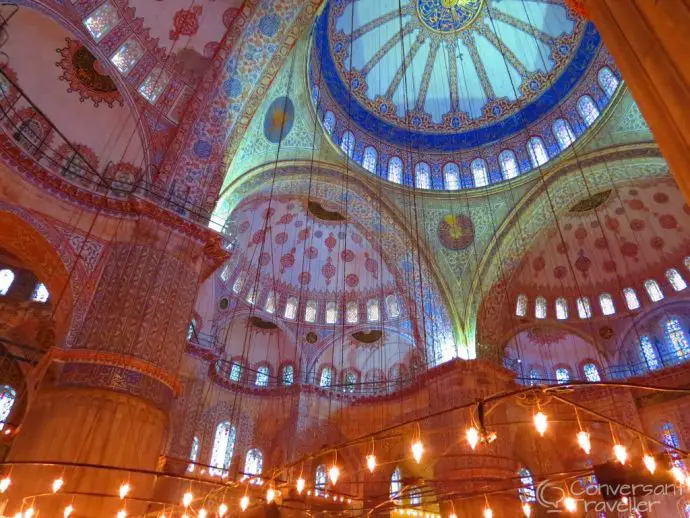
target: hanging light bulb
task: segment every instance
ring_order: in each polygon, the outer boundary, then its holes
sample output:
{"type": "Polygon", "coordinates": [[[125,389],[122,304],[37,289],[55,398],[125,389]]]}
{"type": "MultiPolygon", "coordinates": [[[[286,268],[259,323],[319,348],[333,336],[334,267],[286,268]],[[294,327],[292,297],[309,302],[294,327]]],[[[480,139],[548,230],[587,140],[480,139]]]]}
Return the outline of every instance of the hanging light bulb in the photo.
{"type": "Polygon", "coordinates": [[[10,486],[11,480],[9,476],[7,476],[0,480],[0,493],[4,493],[8,488],[10,486]]]}
{"type": "Polygon", "coordinates": [[[72,513],[74,509],[72,505],[67,505],[69,506],[65,507],[63,514],[63,518],[68,518],[72,513]]]}
{"type": "Polygon", "coordinates": [[[122,509],[124,510],[120,510],[117,514],[117,518],[126,518],[127,514],[126,510],[122,509]]]}
{"type": "Polygon", "coordinates": [[[62,478],[58,478],[53,481],[52,485],[52,489],[53,493],[57,493],[61,488],[63,486],[64,482],[62,478]]]}
{"type": "Polygon", "coordinates": [[[335,464],[330,467],[329,472],[329,478],[331,481],[334,486],[337,482],[340,475],[340,470],[337,465],[336,466],[335,464]]]}
{"type": "Polygon", "coordinates": [[[531,507],[528,503],[524,503],[526,504],[523,504],[522,509],[523,513],[526,518],[530,518],[532,511],[531,507]]]}
{"type": "Polygon", "coordinates": [[[206,510],[202,508],[202,509],[199,510],[198,514],[198,518],[207,518],[207,516],[208,514],[206,510]]]}
{"type": "Polygon", "coordinates": [[[269,487],[266,493],[266,501],[269,505],[275,498],[276,493],[273,487],[269,487]]]}
{"type": "Polygon", "coordinates": [[[686,476],[683,470],[678,466],[674,466],[671,470],[671,473],[675,479],[679,484],[684,484],[686,480],[686,476]]]}
{"type": "Polygon", "coordinates": [[[182,501],[185,508],[189,507],[193,500],[193,493],[190,491],[188,491],[184,493],[182,501]]]}
{"type": "Polygon", "coordinates": [[[455,513],[451,513],[448,517],[449,518],[457,518],[457,515],[455,513]]]}
{"type": "Polygon", "coordinates": [[[546,415],[541,411],[540,411],[535,414],[533,418],[535,427],[538,433],[543,437],[548,427],[548,419],[546,415]]]}
{"type": "Polygon", "coordinates": [[[245,511],[247,508],[249,504],[249,497],[246,495],[244,495],[240,501],[240,507],[242,511],[245,511]]]}
{"type": "Polygon", "coordinates": [[[656,469],[656,462],[654,457],[648,454],[644,454],[643,461],[645,466],[650,473],[650,474],[654,474],[656,469]]]}
{"type": "Polygon", "coordinates": [[[591,451],[591,445],[590,434],[585,431],[580,431],[577,435],[577,440],[580,447],[588,456],[591,451]]]}
{"type": "Polygon", "coordinates": [[[225,503],[221,503],[219,506],[218,510],[218,514],[221,518],[226,515],[228,511],[228,507],[225,503]]]}
{"type": "Polygon", "coordinates": [[[296,489],[298,493],[298,494],[302,494],[303,491],[305,487],[305,481],[301,476],[297,479],[296,484],[296,489]]]}
{"type": "Polygon", "coordinates": [[[420,463],[424,450],[423,444],[422,444],[421,440],[418,439],[412,444],[411,449],[413,457],[417,463],[420,463]]]}
{"type": "Polygon", "coordinates": [[[466,434],[466,439],[471,449],[474,450],[479,442],[479,433],[477,429],[473,427],[467,429],[466,434]]]}
{"type": "Polygon", "coordinates": [[[575,512],[577,508],[577,505],[575,499],[570,496],[568,496],[564,498],[563,504],[566,511],[571,512],[575,512]]]}
{"type": "Polygon", "coordinates": [[[483,518],[493,518],[493,512],[491,508],[490,507],[486,507],[483,512],[483,518]]]}
{"type": "Polygon", "coordinates": [[[619,444],[615,444],[613,448],[614,455],[618,462],[623,465],[627,463],[628,455],[627,449],[623,445],[619,444]]]}
{"type": "Polygon", "coordinates": [[[128,483],[124,483],[120,486],[119,491],[119,495],[121,499],[125,498],[129,492],[131,488],[129,484],[128,483]]]}
{"type": "Polygon", "coordinates": [[[376,467],[376,458],[374,454],[371,454],[366,457],[367,465],[368,468],[371,473],[373,473],[376,467]]]}
{"type": "Polygon", "coordinates": [[[24,511],[23,517],[26,518],[31,518],[34,516],[35,512],[35,509],[34,511],[33,507],[29,507],[28,509],[24,511]]]}

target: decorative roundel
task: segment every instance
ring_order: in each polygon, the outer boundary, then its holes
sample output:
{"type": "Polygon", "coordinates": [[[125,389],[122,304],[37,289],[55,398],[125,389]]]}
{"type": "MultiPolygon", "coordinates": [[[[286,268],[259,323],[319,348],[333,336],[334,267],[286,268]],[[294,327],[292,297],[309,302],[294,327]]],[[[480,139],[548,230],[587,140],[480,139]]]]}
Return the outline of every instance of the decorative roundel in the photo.
{"type": "Polygon", "coordinates": [[[311,344],[312,344],[316,343],[318,339],[318,335],[315,332],[311,331],[306,334],[306,341],[311,344]]]}
{"type": "Polygon", "coordinates": [[[219,307],[223,310],[228,308],[229,304],[229,302],[228,298],[225,298],[225,297],[220,300],[219,307]]]}
{"type": "Polygon", "coordinates": [[[484,0],[417,0],[417,10],[419,18],[426,27],[435,32],[444,33],[453,33],[462,29],[473,22],[480,12],[484,4],[484,0]]]}
{"type": "Polygon", "coordinates": [[[444,216],[439,223],[438,232],[439,239],[442,245],[447,248],[453,250],[462,250],[466,248],[473,242],[474,236],[474,228],[471,219],[465,215],[459,214],[449,214],[444,216]]]}
{"type": "Polygon", "coordinates": [[[278,143],[287,136],[293,127],[295,111],[293,102],[287,96],[281,96],[273,101],[266,112],[264,122],[264,135],[271,143],[278,143]]]}

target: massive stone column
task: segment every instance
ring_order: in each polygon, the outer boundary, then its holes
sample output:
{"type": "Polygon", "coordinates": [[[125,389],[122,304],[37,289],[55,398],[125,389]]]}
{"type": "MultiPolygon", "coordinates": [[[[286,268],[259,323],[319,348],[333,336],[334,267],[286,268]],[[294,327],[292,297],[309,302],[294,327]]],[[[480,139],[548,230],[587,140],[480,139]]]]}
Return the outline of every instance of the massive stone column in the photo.
{"type": "Polygon", "coordinates": [[[129,516],[145,511],[153,487],[154,477],[130,470],[156,471],[167,438],[169,413],[173,400],[179,392],[178,371],[186,341],[186,333],[199,281],[210,269],[209,253],[217,259],[223,257],[219,238],[203,228],[188,224],[170,215],[163,221],[158,217],[142,216],[130,224],[124,222],[109,246],[97,287],[82,328],[71,334],[65,346],[49,353],[48,375],[29,410],[7,460],[17,463],[75,463],[82,467],[14,465],[7,512],[14,514],[29,496],[50,492],[51,482],[60,476],[64,479],[63,496],[43,496],[36,499],[35,506],[42,516],[62,516],[62,510],[76,493],[74,504],[76,516],[113,516],[126,505],[129,516]],[[113,497],[123,482],[130,482],[132,499],[125,502],[113,497]],[[101,470],[84,464],[110,466],[123,469],[101,470]]]}
{"type": "Polygon", "coordinates": [[[670,168],[686,199],[690,200],[690,167],[687,160],[690,153],[690,42],[686,34],[690,25],[690,4],[684,1],[644,0],[568,0],[572,4],[582,4],[586,15],[593,21],[616,62],[641,111],[648,123],[670,168]]]}

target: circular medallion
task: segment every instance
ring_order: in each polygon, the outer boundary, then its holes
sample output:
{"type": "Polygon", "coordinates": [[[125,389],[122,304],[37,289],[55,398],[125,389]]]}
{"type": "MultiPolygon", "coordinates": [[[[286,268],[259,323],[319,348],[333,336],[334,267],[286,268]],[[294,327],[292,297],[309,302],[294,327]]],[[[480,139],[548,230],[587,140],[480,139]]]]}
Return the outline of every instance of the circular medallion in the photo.
{"type": "Polygon", "coordinates": [[[453,250],[462,250],[466,248],[473,242],[474,236],[474,230],[472,222],[470,218],[461,214],[457,215],[449,214],[443,217],[439,223],[438,232],[439,239],[442,245],[447,248],[453,250]]]}
{"type": "Polygon", "coordinates": [[[294,123],[294,118],[295,112],[293,103],[288,97],[282,96],[273,101],[266,112],[264,122],[264,136],[272,143],[278,143],[288,135],[294,123]]]}
{"type": "Polygon", "coordinates": [[[417,11],[420,21],[429,29],[435,32],[447,34],[456,32],[461,30],[473,22],[482,10],[484,0],[417,0],[417,11]]]}

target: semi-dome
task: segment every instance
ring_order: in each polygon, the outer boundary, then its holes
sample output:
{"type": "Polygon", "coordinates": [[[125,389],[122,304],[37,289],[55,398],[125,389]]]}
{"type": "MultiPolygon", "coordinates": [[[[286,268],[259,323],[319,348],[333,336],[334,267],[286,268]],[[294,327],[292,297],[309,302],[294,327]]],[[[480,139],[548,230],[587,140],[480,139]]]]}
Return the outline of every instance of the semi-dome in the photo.
{"type": "Polygon", "coordinates": [[[594,122],[616,91],[619,76],[593,25],[572,13],[561,1],[548,0],[383,0],[379,1],[343,0],[328,2],[314,29],[310,74],[313,101],[327,133],[342,150],[369,171],[399,183],[412,184],[419,188],[452,189],[481,186],[514,177],[540,166],[570,146],[594,122]]]}

